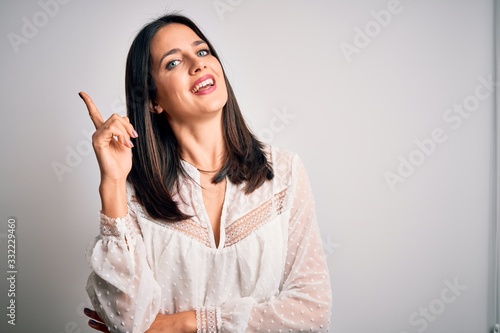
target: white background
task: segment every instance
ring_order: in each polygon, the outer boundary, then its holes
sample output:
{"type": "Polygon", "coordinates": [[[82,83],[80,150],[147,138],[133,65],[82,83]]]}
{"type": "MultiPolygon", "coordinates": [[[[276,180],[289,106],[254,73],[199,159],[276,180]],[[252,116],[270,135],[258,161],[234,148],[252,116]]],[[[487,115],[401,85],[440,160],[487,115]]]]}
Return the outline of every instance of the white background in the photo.
{"type": "Polygon", "coordinates": [[[311,179],[333,287],[333,311],[331,331],[341,333],[490,332],[493,322],[493,121],[493,95],[480,80],[490,80],[493,73],[493,1],[482,0],[320,1],[291,0],[101,1],[70,0],[53,7],[49,15],[42,4],[56,0],[0,2],[0,106],[1,178],[0,270],[7,272],[7,218],[17,218],[17,326],[7,325],[8,286],[4,277],[0,285],[0,332],[74,333],[91,332],[81,311],[88,302],[84,288],[89,271],[83,252],[98,231],[98,169],[89,141],[93,127],[77,91],[89,92],[105,117],[124,110],[124,71],[126,54],[133,38],[143,24],[168,11],[179,10],[199,24],[220,54],[243,111],[254,131],[267,141],[298,153],[306,165],[311,179]],[[399,176],[399,180],[390,185],[386,175],[399,176]],[[437,128],[439,142],[428,143],[437,128]],[[454,105],[465,110],[462,117],[453,111],[454,105]],[[450,289],[449,284],[458,284],[461,289],[450,289]]]}

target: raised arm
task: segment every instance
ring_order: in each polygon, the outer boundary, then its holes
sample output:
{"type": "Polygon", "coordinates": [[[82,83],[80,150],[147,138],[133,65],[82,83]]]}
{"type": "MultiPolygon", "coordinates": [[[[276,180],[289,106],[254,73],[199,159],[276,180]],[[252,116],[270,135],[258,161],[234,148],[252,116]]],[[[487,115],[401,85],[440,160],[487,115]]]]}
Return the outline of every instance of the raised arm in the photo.
{"type": "Polygon", "coordinates": [[[101,180],[99,188],[102,206],[100,218],[100,234],[90,245],[86,253],[88,262],[93,271],[89,277],[87,285],[87,291],[96,311],[112,332],[143,332],[151,325],[159,311],[159,301],[160,289],[149,266],[141,234],[133,211],[128,207],[127,198],[126,179],[132,165],[132,143],[129,138],[136,138],[137,134],[127,118],[115,114],[105,121],[89,96],[80,92],[80,96],[84,101],[96,130],[92,138],[93,145],[101,173],[101,180]]]}
{"type": "Polygon", "coordinates": [[[92,321],[88,324],[97,330],[105,332],[146,332],[150,333],[161,332],[196,332],[195,311],[188,311],[167,315],[159,314],[160,306],[161,289],[155,278],[148,261],[142,235],[134,212],[129,205],[132,188],[127,189],[126,178],[132,167],[132,154],[131,150],[134,146],[130,139],[138,136],[128,118],[115,114],[105,121],[89,96],[84,93],[80,93],[96,129],[92,139],[94,149],[100,169],[101,179],[99,190],[102,206],[100,218],[100,233],[90,245],[86,253],[88,262],[93,271],[90,275],[87,284],[87,292],[96,311],[89,310],[85,313],[99,322],[92,321]]]}
{"type": "Polygon", "coordinates": [[[99,166],[101,178],[99,189],[102,206],[102,211],[106,216],[114,218],[126,216],[127,211],[126,180],[132,166],[132,154],[131,150],[133,146],[130,138],[137,138],[137,134],[133,127],[129,121],[128,117],[124,117],[114,114],[105,121],[90,97],[85,93],[81,92],[79,95],[85,103],[91,119],[96,129],[92,137],[93,146],[99,166]]]}

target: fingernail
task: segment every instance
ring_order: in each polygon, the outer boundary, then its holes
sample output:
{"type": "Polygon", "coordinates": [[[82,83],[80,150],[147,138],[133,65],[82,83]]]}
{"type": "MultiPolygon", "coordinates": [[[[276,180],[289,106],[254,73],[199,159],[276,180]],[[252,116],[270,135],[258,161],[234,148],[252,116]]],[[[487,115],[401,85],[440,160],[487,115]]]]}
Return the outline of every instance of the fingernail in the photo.
{"type": "Polygon", "coordinates": [[[79,97],[83,99],[82,94],[80,92],[78,93],[79,97]]]}
{"type": "Polygon", "coordinates": [[[99,324],[95,321],[91,319],[90,321],[89,319],[89,324],[91,325],[95,325],[99,324]]]}
{"type": "Polygon", "coordinates": [[[132,141],[129,140],[129,143],[130,147],[134,147],[134,143],[133,145],[132,141]]]}
{"type": "Polygon", "coordinates": [[[136,138],[138,137],[138,134],[135,129],[133,129],[133,133],[136,138]]]}
{"type": "Polygon", "coordinates": [[[87,314],[91,314],[92,312],[93,311],[88,308],[84,308],[84,313],[87,314]]]}

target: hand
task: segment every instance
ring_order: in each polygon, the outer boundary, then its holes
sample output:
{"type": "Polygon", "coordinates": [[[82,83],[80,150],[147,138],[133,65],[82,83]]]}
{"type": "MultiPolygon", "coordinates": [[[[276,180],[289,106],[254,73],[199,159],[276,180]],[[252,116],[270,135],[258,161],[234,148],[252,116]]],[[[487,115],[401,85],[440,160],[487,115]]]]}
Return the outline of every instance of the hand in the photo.
{"type": "MultiPolygon", "coordinates": [[[[145,333],[172,333],[176,332],[195,333],[197,329],[196,324],[196,316],[195,311],[186,311],[170,315],[158,314],[151,326],[145,333]]],[[[92,328],[98,331],[107,333],[109,330],[102,320],[95,311],[85,307],[84,314],[90,318],[88,325],[92,328]]]]}
{"type": "Polygon", "coordinates": [[[131,149],[134,145],[129,139],[138,137],[137,133],[126,116],[122,117],[116,114],[104,121],[99,111],[90,97],[85,92],[78,93],[85,103],[92,121],[96,129],[92,137],[92,143],[98,162],[101,174],[101,181],[106,180],[114,182],[125,181],[127,176],[131,169],[132,163],[132,154],[131,149]]]}
{"type": "Polygon", "coordinates": [[[103,321],[95,311],[88,308],[84,308],[84,314],[90,318],[92,318],[88,321],[88,325],[92,328],[98,331],[107,333],[109,331],[107,327],[104,323],[103,321]]]}

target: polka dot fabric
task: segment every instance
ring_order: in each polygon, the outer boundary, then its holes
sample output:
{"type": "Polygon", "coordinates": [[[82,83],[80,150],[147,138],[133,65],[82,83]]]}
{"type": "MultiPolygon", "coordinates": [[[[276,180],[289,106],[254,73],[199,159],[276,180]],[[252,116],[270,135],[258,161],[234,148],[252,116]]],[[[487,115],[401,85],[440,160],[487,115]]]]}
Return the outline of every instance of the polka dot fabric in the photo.
{"type": "Polygon", "coordinates": [[[215,245],[213,232],[204,207],[199,182],[199,174],[195,167],[183,161],[183,165],[189,177],[179,179],[180,189],[173,195],[181,209],[192,216],[190,220],[168,223],[151,219],[136,201],[131,186],[127,187],[129,211],[125,217],[113,219],[101,214],[100,234],[87,248],[87,259],[92,270],[87,283],[87,292],[97,312],[105,321],[111,332],[145,332],[159,313],[168,314],[195,309],[200,331],[213,332],[328,332],[331,302],[330,280],[316,218],[314,203],[306,171],[297,155],[275,147],[268,147],[268,156],[273,165],[275,178],[248,195],[244,194],[243,186],[228,182],[221,220],[221,232],[219,246],[215,245]]]}

